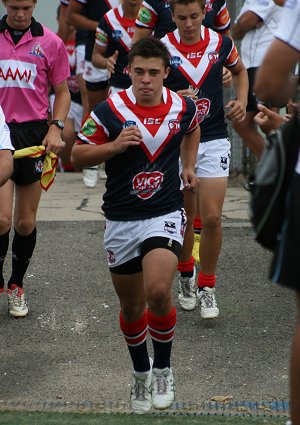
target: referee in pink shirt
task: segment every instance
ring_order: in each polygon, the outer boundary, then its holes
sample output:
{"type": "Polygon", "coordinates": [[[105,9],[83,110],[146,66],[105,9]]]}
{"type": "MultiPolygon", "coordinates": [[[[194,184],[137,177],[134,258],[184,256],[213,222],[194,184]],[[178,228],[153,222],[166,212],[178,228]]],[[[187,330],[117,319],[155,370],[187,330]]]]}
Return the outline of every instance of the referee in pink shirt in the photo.
{"type": "MultiPolygon", "coordinates": [[[[65,145],[60,136],[70,105],[70,96],[67,84],[69,73],[69,63],[66,50],[62,40],[47,28],[36,21],[32,16],[37,0],[2,0],[7,13],[0,21],[0,100],[11,135],[12,143],[15,149],[19,149],[42,144],[46,146],[46,153],[51,151],[58,154],[65,145]],[[48,85],[53,87],[55,97],[52,123],[47,124],[48,106],[48,85]]],[[[15,160],[12,177],[0,189],[0,294],[4,292],[3,264],[8,250],[10,228],[14,223],[14,233],[12,245],[12,272],[7,284],[7,290],[9,314],[15,317],[24,317],[29,313],[23,287],[23,279],[33,253],[36,242],[36,215],[41,195],[40,179],[43,168],[43,159],[24,158],[15,160]]]]}

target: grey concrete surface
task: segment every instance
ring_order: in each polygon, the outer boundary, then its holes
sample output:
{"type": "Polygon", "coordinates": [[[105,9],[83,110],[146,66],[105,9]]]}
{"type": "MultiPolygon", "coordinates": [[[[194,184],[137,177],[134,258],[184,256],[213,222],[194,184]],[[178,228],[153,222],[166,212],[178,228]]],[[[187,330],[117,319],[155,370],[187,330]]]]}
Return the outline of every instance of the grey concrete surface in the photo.
{"type": "MultiPolygon", "coordinates": [[[[96,403],[116,402],[124,410],[128,402],[131,378],[131,363],[118,325],[119,305],[111,284],[102,243],[104,226],[103,217],[100,212],[101,198],[104,188],[102,181],[95,189],[86,189],[81,182],[80,174],[58,174],[55,183],[42,197],[39,215],[37,246],[26,277],[25,287],[31,312],[26,319],[18,320],[8,317],[6,299],[0,298],[0,409],[11,403],[36,403],[43,400],[70,401],[89,401],[96,403]]],[[[248,219],[248,194],[239,184],[229,186],[224,209],[224,240],[217,273],[217,297],[221,315],[214,321],[202,321],[198,308],[191,312],[183,312],[177,302],[177,280],[173,287],[175,303],[178,308],[178,319],[172,359],[177,389],[177,400],[190,405],[192,410],[200,411],[204,403],[219,395],[235,402],[288,400],[288,365],[295,318],[294,293],[268,282],[267,271],[271,256],[254,242],[248,219]]],[[[9,276],[10,266],[8,258],[5,264],[5,277],[9,276]]],[[[152,353],[151,340],[148,347],[152,353]]]]}

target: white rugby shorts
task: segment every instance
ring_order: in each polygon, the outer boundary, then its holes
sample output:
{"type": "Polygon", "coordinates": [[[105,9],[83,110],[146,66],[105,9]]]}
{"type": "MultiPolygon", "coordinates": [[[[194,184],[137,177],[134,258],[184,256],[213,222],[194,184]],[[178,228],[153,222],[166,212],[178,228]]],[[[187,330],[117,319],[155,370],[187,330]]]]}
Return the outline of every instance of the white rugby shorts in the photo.
{"type": "Polygon", "coordinates": [[[186,224],[186,215],[184,209],[180,209],[171,213],[145,220],[125,221],[118,221],[106,220],[106,224],[104,236],[104,247],[107,253],[108,263],[109,267],[115,267],[125,263],[141,255],[141,246],[144,241],[150,238],[157,237],[164,237],[179,242],[182,246],[186,224]]]}

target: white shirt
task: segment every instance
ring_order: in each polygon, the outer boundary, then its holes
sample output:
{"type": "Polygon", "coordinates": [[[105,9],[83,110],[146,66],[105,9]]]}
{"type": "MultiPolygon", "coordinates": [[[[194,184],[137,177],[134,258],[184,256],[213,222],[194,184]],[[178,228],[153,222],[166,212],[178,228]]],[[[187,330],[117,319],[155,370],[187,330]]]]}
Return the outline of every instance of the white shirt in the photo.
{"type": "Polygon", "coordinates": [[[274,34],[280,21],[282,13],[282,8],[274,4],[273,0],[245,0],[244,4],[236,20],[237,21],[243,13],[250,11],[254,13],[263,21],[263,25],[259,28],[254,28],[246,33],[241,42],[241,56],[246,68],[259,67],[267,50],[274,38],[274,34]]]}
{"type": "MultiPolygon", "coordinates": [[[[287,0],[283,8],[282,17],[279,27],[275,34],[277,38],[281,40],[300,52],[300,0],[287,0]]],[[[300,149],[296,166],[295,171],[300,175],[300,149]]]]}
{"type": "Polygon", "coordinates": [[[11,143],[10,135],[10,131],[5,121],[5,117],[2,109],[0,105],[0,150],[4,150],[6,149],[14,151],[14,149],[11,143]]]}

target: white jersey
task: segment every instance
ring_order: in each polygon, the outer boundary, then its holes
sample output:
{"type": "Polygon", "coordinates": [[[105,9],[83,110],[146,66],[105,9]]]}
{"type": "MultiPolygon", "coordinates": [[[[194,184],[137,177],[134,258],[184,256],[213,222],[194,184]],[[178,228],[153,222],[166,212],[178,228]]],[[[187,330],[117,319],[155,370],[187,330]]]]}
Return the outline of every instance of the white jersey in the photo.
{"type": "Polygon", "coordinates": [[[5,121],[5,117],[2,109],[0,105],[0,150],[10,150],[14,151],[14,149],[11,143],[10,135],[10,131],[5,121]]]}
{"type": "MultiPolygon", "coordinates": [[[[285,4],[283,8],[282,17],[280,24],[276,33],[276,37],[287,44],[300,52],[300,0],[286,0],[285,4]]],[[[300,149],[296,166],[296,172],[300,175],[300,149]]]]}
{"type": "Polygon", "coordinates": [[[255,13],[263,22],[261,27],[257,28],[254,28],[246,33],[241,42],[241,57],[246,68],[259,67],[267,50],[274,38],[274,36],[279,24],[282,12],[282,8],[274,4],[273,0],[245,0],[244,4],[236,20],[237,21],[241,15],[248,11],[255,13]]]}

